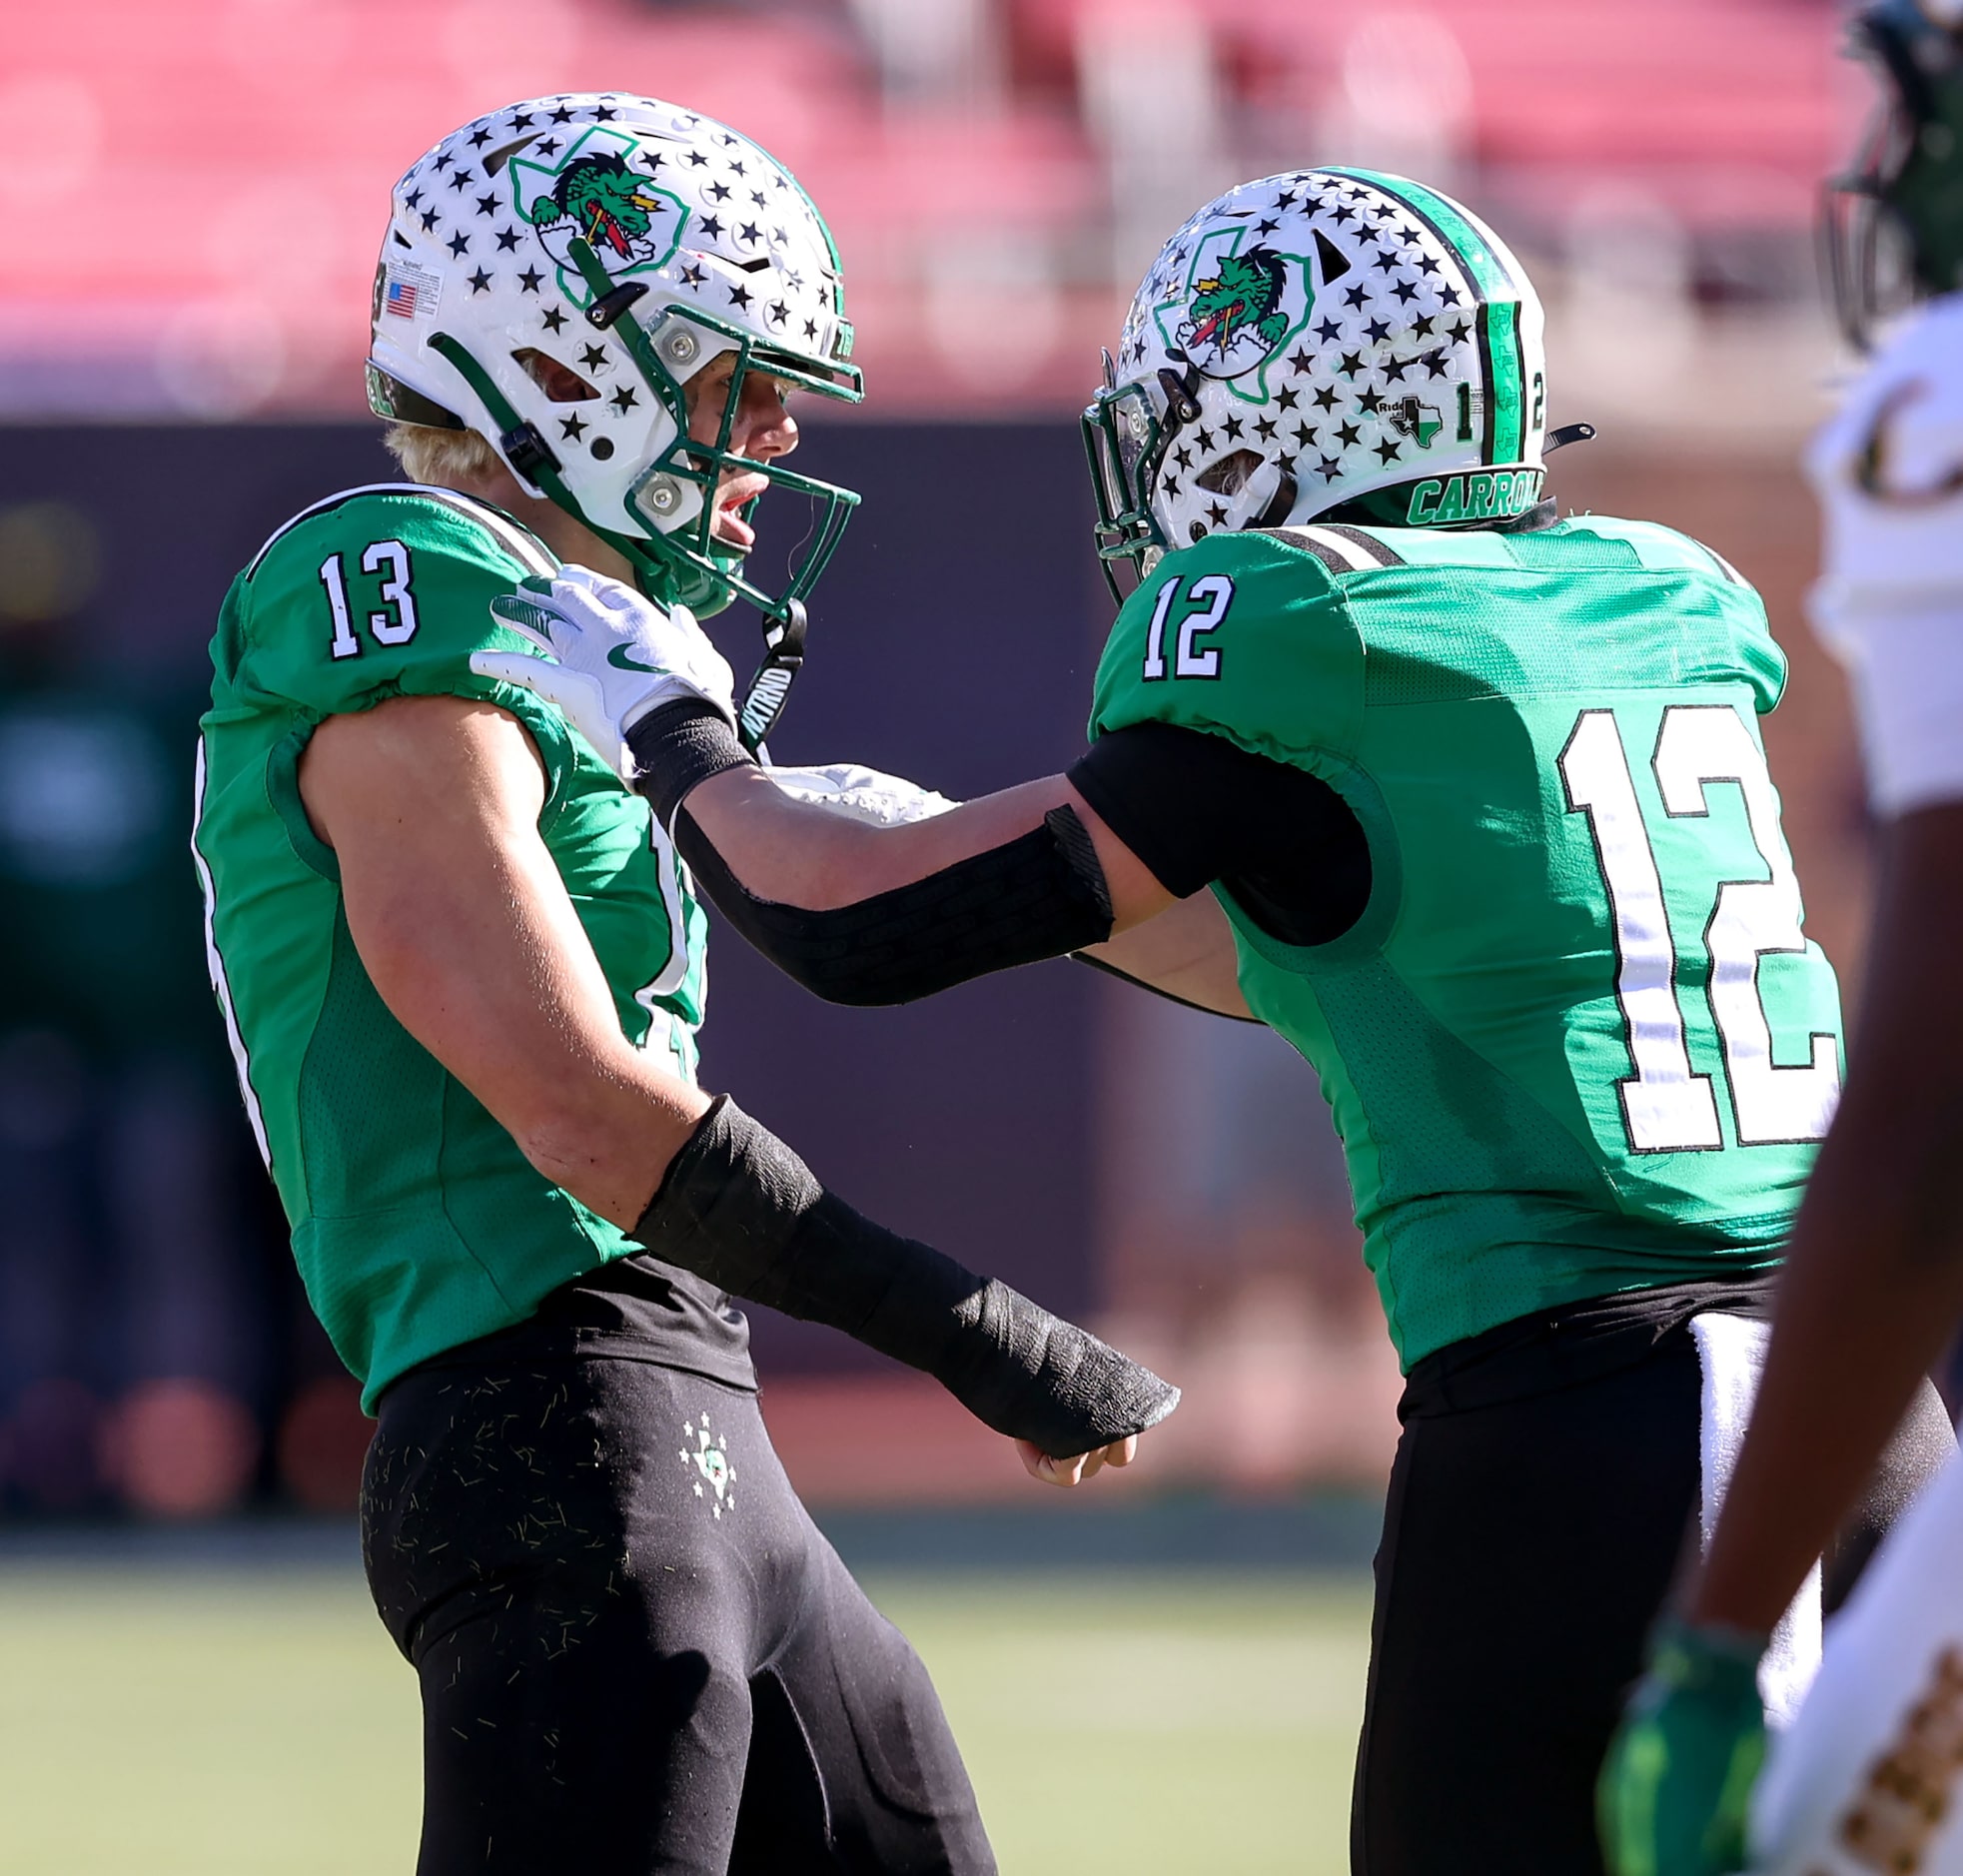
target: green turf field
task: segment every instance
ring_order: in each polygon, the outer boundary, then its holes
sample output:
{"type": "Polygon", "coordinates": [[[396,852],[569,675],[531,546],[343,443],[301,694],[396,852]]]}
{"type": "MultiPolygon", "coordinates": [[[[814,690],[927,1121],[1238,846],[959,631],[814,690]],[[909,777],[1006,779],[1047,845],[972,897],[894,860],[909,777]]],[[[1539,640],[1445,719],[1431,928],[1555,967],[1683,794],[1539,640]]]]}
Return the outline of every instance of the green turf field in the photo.
{"type": "MultiPolygon", "coordinates": [[[[412,1678],[381,1632],[354,1573],[168,1571],[11,1564],[0,1570],[0,1873],[18,1876],[343,1876],[412,1869],[417,1823],[417,1719],[412,1678]]],[[[1316,1876],[1347,1870],[1345,1814],[1367,1641],[1366,1589],[1346,1581],[1197,1574],[1139,1579],[883,1576],[870,1580],[877,1600],[909,1631],[935,1673],[966,1751],[1006,1876],[1098,1872],[1316,1876]]]]}

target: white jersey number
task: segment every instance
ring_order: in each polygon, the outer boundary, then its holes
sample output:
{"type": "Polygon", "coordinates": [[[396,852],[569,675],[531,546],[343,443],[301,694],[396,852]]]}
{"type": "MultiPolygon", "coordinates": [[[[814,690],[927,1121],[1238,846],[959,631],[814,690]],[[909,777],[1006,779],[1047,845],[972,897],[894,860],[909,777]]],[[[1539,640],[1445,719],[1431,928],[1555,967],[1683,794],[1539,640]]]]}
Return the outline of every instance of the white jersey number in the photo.
{"type": "MultiPolygon", "coordinates": [[[[1760,956],[1804,951],[1799,888],[1778,823],[1776,798],[1762,752],[1740,714],[1728,705],[1681,705],[1665,709],[1651,764],[1665,812],[1673,819],[1708,816],[1707,785],[1724,782],[1739,788],[1754,846],[1769,878],[1722,882],[1703,936],[1709,960],[1709,1003],[1722,1042],[1737,1141],[1742,1145],[1805,1142],[1825,1137],[1839,1093],[1838,1047],[1832,1034],[1811,1035],[1807,1063],[1778,1066],[1757,979],[1760,956]]],[[[1618,958],[1616,983],[1634,1074],[1618,1085],[1626,1130],[1634,1152],[1714,1150],[1723,1145],[1712,1077],[1692,1071],[1677,987],[1677,951],[1670,932],[1655,856],[1613,711],[1582,711],[1558,760],[1569,810],[1588,818],[1613,917],[1618,958]]]]}
{"type": "MultiPolygon", "coordinates": [[[[1183,619],[1177,631],[1171,675],[1176,678],[1216,679],[1220,676],[1222,653],[1218,646],[1202,646],[1199,641],[1222,625],[1235,594],[1234,580],[1224,575],[1207,575],[1193,581],[1185,596],[1194,609],[1183,619]]],[[[1161,586],[1148,627],[1142,681],[1159,681],[1168,677],[1165,643],[1170,612],[1178,600],[1184,576],[1173,576],[1161,586]]]]}
{"type": "MultiPolygon", "coordinates": [[[[413,591],[410,551],[402,541],[390,539],[373,542],[362,552],[361,569],[370,575],[387,570],[379,595],[388,609],[369,612],[367,619],[368,631],[383,646],[403,646],[415,636],[419,623],[413,591]]],[[[336,552],[323,561],[317,574],[326,592],[334,626],[330,649],[334,660],[358,655],[363,648],[352,621],[343,556],[336,552]]]]}

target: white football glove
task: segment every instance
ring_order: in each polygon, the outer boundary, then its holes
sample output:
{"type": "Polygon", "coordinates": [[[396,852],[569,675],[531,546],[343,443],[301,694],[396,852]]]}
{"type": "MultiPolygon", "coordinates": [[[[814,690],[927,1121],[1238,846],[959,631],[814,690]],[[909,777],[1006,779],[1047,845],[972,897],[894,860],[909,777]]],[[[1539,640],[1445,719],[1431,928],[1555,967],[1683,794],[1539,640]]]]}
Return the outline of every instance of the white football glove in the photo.
{"type": "Polygon", "coordinates": [[[472,653],[472,669],[479,674],[525,688],[557,707],[623,780],[631,780],[634,766],[625,742],[625,732],[655,707],[687,697],[703,698],[734,723],[733,674],[686,606],[664,607],[624,584],[577,565],[566,565],[548,581],[534,576],[491,601],[491,611],[500,624],[520,634],[545,655],[485,650],[472,653]]]}
{"type": "Polygon", "coordinates": [[[875,825],[890,826],[925,819],[951,810],[960,803],[904,779],[854,764],[842,763],[808,767],[768,767],[769,778],[776,786],[797,799],[824,805],[875,825]]]}

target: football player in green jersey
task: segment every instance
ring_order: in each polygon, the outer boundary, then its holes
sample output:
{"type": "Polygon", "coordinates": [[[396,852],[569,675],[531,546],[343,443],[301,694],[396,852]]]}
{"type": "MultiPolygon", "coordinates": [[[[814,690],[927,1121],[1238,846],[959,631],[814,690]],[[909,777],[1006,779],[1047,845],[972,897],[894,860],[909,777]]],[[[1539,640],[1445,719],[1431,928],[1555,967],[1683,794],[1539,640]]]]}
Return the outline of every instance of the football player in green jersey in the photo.
{"type": "MultiPolygon", "coordinates": [[[[1124,1460],[1177,1394],[1069,1323],[850,1211],[780,1142],[693,1081],[705,920],[665,829],[555,706],[474,669],[474,655],[524,646],[491,611],[521,576],[628,580],[673,612],[752,597],[794,657],[798,605],[852,496],[790,473],[789,387],[856,398],[834,251],[814,208],[764,151],[711,119],[645,98],[548,97],[477,120],[435,146],[399,183],[377,280],[371,394],[415,482],[344,490],[294,516],[234,581],[213,639],[214,685],[199,756],[197,834],[211,964],[251,1121],[287,1209],[308,1294],[380,1422],[364,1478],[364,1552],[379,1611],[420,1677],[427,1723],[422,1873],[993,1870],[971,1790],[921,1663],[865,1600],[790,1491],[762,1427],[737,1293],[837,1327],[935,1376],[1058,1483],[1124,1460]],[[831,519],[786,593],[762,594],[743,574],[750,504],[772,484],[801,487],[831,519]],[[716,214],[737,184],[766,205],[753,222],[716,214]]],[[[877,778],[828,775],[807,785],[876,815],[877,778]]],[[[609,674],[649,682],[627,643],[609,674]]]]}
{"type": "MultiPolygon", "coordinates": [[[[1383,1544],[1354,1825],[1355,1868],[1372,1876],[1576,1876],[1597,1870],[1592,1777],[1693,1511],[1714,1502],[1760,1339],[1770,1276],[1840,1084],[1840,1017],[1832,970],[1810,942],[1757,727],[1786,674],[1756,593],[1716,552],[1644,521],[1559,516],[1543,488],[1545,402],[1538,305],[1522,270],[1487,228],[1435,190],[1371,172],[1321,169],[1251,182],[1205,207],[1170,240],[1138,294],[1086,424],[1107,569],[1132,578],[1097,676],[1088,752],[1068,773],[880,828],[789,797],[739,744],[728,680],[700,655],[694,625],[632,600],[533,582],[521,623],[560,664],[491,654],[508,677],[559,697],[598,746],[630,748],[638,780],[717,908],[802,982],[839,1001],[894,1001],[1065,948],[1206,1008],[1271,1024],[1319,1073],[1347,1154],[1365,1248],[1408,1379],[1383,1544]],[[605,648],[629,630],[667,675],[609,680],[605,648]]],[[[1779,1650],[1776,1698],[1795,1694],[1820,1631],[1817,1585],[1779,1650]]],[[[1930,1397],[1906,1464],[1934,1462],[1947,1431],[1930,1397]]]]}

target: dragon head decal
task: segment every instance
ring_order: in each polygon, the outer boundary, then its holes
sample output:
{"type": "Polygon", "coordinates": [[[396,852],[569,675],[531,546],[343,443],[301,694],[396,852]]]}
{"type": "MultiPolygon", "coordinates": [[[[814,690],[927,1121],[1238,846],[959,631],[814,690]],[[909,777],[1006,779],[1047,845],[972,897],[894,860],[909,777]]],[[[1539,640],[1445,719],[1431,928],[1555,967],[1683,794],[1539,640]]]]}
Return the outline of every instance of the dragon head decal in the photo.
{"type": "Polygon", "coordinates": [[[1315,300],[1316,274],[1305,258],[1250,236],[1255,232],[1238,223],[1206,229],[1191,240],[1180,276],[1166,283],[1168,295],[1153,311],[1163,343],[1205,378],[1229,382],[1236,397],[1251,403],[1266,402],[1268,368],[1308,320],[1315,300]]]}
{"type": "Polygon", "coordinates": [[[511,158],[509,172],[512,208],[535,232],[539,243],[559,267],[561,287],[576,304],[583,304],[589,291],[569,257],[572,241],[581,240],[612,279],[660,268],[675,254],[691,212],[679,196],[656,185],[639,145],[605,125],[595,125],[567,147],[548,139],[511,158]],[[549,149],[556,162],[549,166],[539,160],[549,149]]]}
{"type": "Polygon", "coordinates": [[[1245,334],[1259,342],[1262,357],[1269,356],[1287,334],[1289,322],[1282,305],[1287,283],[1284,257],[1259,246],[1243,254],[1222,256],[1211,277],[1193,281],[1188,321],[1180,336],[1188,354],[1197,364],[1207,359],[1223,361],[1242,348],[1245,334]]]}
{"type": "Polygon", "coordinates": [[[557,177],[549,194],[538,197],[524,213],[535,226],[546,227],[566,221],[598,253],[604,248],[623,261],[633,258],[634,246],[646,242],[654,215],[668,210],[669,205],[645,187],[645,179],[629,169],[624,157],[612,151],[575,158],[557,177]]]}

